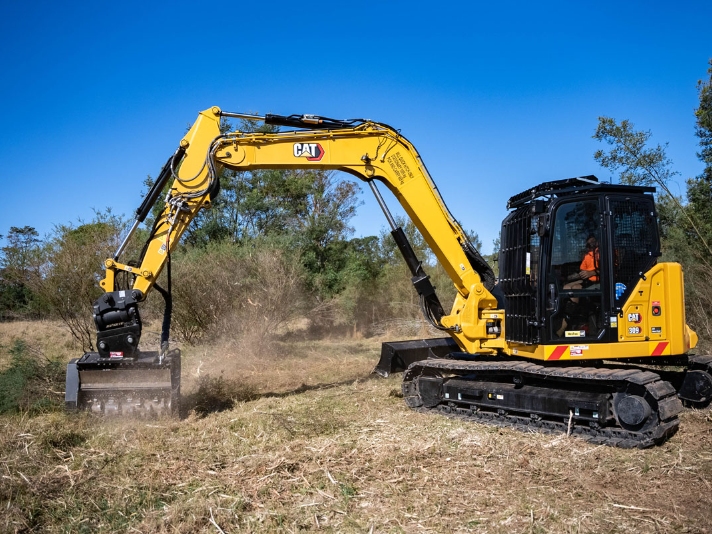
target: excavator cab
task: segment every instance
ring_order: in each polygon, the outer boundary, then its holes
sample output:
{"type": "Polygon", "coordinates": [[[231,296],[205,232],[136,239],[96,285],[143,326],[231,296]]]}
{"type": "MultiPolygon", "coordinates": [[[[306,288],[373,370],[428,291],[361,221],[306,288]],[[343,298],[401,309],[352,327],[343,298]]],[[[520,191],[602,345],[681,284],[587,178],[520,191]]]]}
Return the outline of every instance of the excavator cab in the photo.
{"type": "Polygon", "coordinates": [[[599,182],[595,176],[582,177],[545,183],[511,198],[507,207],[513,210],[502,224],[502,247],[500,255],[500,282],[506,296],[506,340],[525,344],[596,343],[615,343],[619,336],[618,324],[625,302],[638,282],[655,264],[661,253],[653,195],[654,188],[617,185],[599,182]]]}

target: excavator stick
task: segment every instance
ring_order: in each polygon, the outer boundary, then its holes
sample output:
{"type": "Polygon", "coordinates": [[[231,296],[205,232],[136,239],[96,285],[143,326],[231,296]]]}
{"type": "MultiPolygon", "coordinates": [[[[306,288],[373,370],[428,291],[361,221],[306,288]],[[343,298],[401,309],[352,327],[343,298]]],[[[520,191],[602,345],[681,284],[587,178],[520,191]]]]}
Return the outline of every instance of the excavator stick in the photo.
{"type": "Polygon", "coordinates": [[[171,350],[160,362],[158,352],[142,352],[136,358],[116,359],[103,358],[96,352],[85,353],[81,358],[71,360],[67,367],[65,402],[67,411],[87,411],[102,415],[128,415],[153,417],[167,415],[178,416],[180,405],[180,391],[181,357],[180,350],[171,350]]]}

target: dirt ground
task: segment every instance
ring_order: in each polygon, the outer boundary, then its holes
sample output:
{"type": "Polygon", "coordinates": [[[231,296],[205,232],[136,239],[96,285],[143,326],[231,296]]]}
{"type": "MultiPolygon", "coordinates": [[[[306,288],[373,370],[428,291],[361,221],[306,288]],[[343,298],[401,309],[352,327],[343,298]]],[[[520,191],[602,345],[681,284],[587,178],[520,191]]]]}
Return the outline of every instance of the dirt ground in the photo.
{"type": "MultiPolygon", "coordinates": [[[[712,531],[712,410],[684,411],[680,431],[662,446],[644,450],[625,450],[590,445],[575,438],[525,433],[412,412],[400,396],[400,375],[383,380],[370,373],[379,356],[379,340],[343,339],[278,343],[261,352],[235,343],[183,348],[184,418],[149,420],[102,419],[85,414],[67,415],[60,410],[0,416],[0,532],[9,532],[393,532],[624,532],[699,533],[712,531]],[[221,411],[198,411],[197,391],[218,381],[228,402],[220,405],[221,411]]],[[[71,341],[45,324],[34,351],[65,358],[72,355],[71,341]]],[[[8,347],[13,336],[36,335],[37,329],[0,326],[0,347],[8,347]]]]}

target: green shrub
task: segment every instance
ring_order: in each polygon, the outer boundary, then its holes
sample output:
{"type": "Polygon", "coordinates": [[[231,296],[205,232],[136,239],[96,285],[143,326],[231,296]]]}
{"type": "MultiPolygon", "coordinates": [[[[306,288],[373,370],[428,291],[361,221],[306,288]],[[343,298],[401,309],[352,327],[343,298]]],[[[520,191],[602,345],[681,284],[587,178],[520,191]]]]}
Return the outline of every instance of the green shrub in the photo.
{"type": "MultiPolygon", "coordinates": [[[[203,340],[228,335],[232,337],[250,335],[255,337],[255,343],[259,343],[262,337],[270,335],[303,311],[305,301],[303,268],[299,262],[299,251],[282,249],[275,243],[254,241],[248,248],[229,243],[215,243],[202,248],[192,248],[174,255],[172,270],[172,292],[173,300],[172,335],[178,340],[193,343],[203,340]]],[[[155,292],[149,298],[148,304],[154,317],[162,316],[164,303],[155,292]]]]}
{"type": "Polygon", "coordinates": [[[43,361],[32,354],[24,340],[16,340],[8,351],[11,357],[11,362],[9,367],[0,373],[0,414],[22,411],[27,411],[31,413],[45,412],[61,408],[61,392],[63,388],[64,374],[64,367],[61,362],[48,360],[43,361]]]}

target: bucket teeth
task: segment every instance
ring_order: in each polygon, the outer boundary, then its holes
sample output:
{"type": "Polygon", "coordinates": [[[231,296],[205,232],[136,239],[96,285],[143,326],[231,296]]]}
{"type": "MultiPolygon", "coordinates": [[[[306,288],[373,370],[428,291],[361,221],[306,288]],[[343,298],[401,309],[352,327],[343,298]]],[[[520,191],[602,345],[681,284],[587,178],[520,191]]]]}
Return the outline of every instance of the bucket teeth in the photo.
{"type": "Polygon", "coordinates": [[[100,415],[109,416],[120,416],[155,417],[173,414],[170,392],[163,392],[145,397],[132,392],[127,392],[122,395],[116,392],[105,393],[103,397],[89,395],[82,395],[81,405],[77,408],[100,415]]]}

